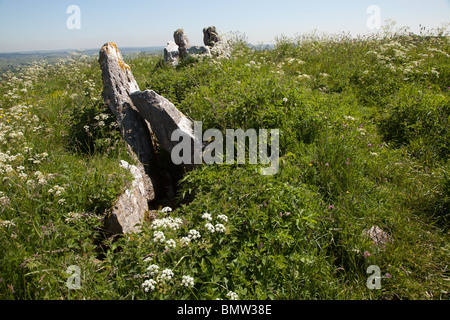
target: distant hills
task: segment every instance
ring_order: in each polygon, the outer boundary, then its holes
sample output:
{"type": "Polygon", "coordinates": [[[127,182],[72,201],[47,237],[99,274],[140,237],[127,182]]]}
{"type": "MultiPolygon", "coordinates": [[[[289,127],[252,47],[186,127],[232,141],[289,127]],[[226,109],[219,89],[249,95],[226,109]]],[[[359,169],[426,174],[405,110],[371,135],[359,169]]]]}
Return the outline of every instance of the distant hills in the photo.
{"type": "MultiPolygon", "coordinates": [[[[91,49],[79,50],[75,49],[55,50],[33,51],[22,52],[0,53],[0,72],[2,73],[8,70],[14,70],[21,67],[29,65],[36,61],[46,60],[50,63],[54,63],[60,59],[68,58],[72,52],[79,52],[84,55],[91,56],[96,56],[101,48],[97,49],[91,49]]],[[[127,55],[141,53],[158,54],[163,52],[164,48],[163,46],[155,46],[151,47],[128,47],[120,48],[123,55],[127,55]]]]}

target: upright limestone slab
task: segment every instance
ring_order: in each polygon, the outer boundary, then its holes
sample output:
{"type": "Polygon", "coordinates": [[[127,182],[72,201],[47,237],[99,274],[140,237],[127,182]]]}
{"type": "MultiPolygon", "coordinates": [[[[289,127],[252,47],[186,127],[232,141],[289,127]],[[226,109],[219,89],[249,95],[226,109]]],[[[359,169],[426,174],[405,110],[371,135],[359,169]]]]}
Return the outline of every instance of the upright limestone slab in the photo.
{"type": "Polygon", "coordinates": [[[155,156],[149,128],[147,124],[134,107],[129,94],[140,90],[129,67],[124,61],[120,52],[114,43],[107,43],[100,49],[99,62],[102,70],[103,90],[103,96],[104,100],[118,120],[124,139],[127,143],[131,154],[137,161],[136,168],[126,167],[133,170],[134,180],[126,191],[120,197],[110,213],[106,224],[111,233],[124,233],[136,231],[135,225],[143,220],[148,207],[148,202],[155,198],[154,188],[149,174],[151,170],[150,166],[155,156]]]}

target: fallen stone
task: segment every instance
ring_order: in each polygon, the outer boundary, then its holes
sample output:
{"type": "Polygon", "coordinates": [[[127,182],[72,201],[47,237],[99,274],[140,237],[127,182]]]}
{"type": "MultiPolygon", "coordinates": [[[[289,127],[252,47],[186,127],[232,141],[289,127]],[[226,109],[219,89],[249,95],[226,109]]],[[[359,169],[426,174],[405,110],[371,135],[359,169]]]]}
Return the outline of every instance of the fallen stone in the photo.
{"type": "Polygon", "coordinates": [[[209,47],[201,46],[191,46],[187,51],[187,56],[194,55],[211,55],[211,52],[209,47]]]}
{"type": "Polygon", "coordinates": [[[149,174],[151,164],[155,157],[153,145],[148,124],[145,121],[134,107],[129,94],[140,90],[129,67],[124,61],[122,56],[115,43],[106,43],[101,49],[99,55],[99,61],[102,73],[103,87],[103,97],[105,102],[116,117],[122,134],[128,146],[128,151],[137,163],[133,171],[139,171],[139,188],[133,188],[134,191],[128,190],[121,196],[109,215],[108,223],[111,227],[110,233],[114,233],[121,230],[127,232],[134,229],[134,225],[143,217],[148,208],[148,202],[155,198],[154,186],[149,174]],[[121,228],[111,223],[115,217],[121,228]]]}
{"type": "Polygon", "coordinates": [[[145,215],[149,210],[147,201],[146,176],[138,167],[131,165],[122,159],[119,165],[130,172],[133,178],[131,184],[119,198],[107,216],[105,223],[106,229],[112,234],[126,234],[140,231],[139,225],[144,221],[145,215]]]}
{"type": "Polygon", "coordinates": [[[190,120],[173,105],[170,101],[151,90],[147,90],[140,92],[135,92],[130,95],[131,99],[141,115],[149,122],[153,133],[154,133],[158,142],[167,152],[171,153],[173,148],[180,142],[171,141],[172,133],[176,130],[180,130],[180,132],[194,143],[195,140],[193,126],[193,122],[190,120]]]}
{"type": "Polygon", "coordinates": [[[373,226],[368,230],[364,230],[362,234],[368,237],[369,237],[372,242],[376,245],[380,247],[384,247],[387,244],[393,242],[393,241],[390,235],[377,226],[373,226]]]}

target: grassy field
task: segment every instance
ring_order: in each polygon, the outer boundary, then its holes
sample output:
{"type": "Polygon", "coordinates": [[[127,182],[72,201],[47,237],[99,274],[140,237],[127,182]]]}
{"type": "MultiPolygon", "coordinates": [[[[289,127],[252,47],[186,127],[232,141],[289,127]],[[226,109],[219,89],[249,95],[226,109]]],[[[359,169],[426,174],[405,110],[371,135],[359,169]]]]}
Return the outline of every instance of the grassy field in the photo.
{"type": "Polygon", "coordinates": [[[450,287],[449,207],[450,203],[449,132],[450,108],[450,44],[448,35],[439,30],[412,35],[404,31],[386,31],[382,37],[351,38],[345,35],[307,35],[293,39],[279,38],[273,48],[247,46],[243,36],[234,36],[231,59],[190,59],[173,68],[161,64],[161,56],[142,54],[127,60],[141,89],[151,89],[169,99],[189,118],[203,121],[203,129],[280,129],[280,171],[274,176],[258,175],[258,165],[204,165],[186,174],[180,182],[180,190],[172,212],[160,212],[157,220],[143,222],[140,234],[129,234],[115,240],[101,238],[103,215],[130,182],[130,175],[118,165],[121,159],[131,162],[112,115],[104,105],[101,96],[102,84],[100,68],[95,58],[76,55],[55,64],[39,63],[16,72],[2,73],[0,84],[0,273],[0,299],[448,299],[450,287]],[[387,232],[393,240],[384,246],[376,246],[363,232],[376,225],[387,232]],[[378,266],[381,271],[381,289],[367,288],[368,266],[378,266]],[[69,266],[78,266],[80,271],[80,290],[68,290],[69,266]]]}

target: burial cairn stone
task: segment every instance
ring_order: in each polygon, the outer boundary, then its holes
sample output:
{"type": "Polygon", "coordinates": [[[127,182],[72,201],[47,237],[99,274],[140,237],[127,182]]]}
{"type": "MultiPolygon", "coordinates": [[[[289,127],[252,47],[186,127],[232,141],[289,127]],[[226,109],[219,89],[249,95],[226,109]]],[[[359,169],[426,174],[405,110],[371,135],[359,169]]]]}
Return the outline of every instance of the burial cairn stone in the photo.
{"type": "MultiPolygon", "coordinates": [[[[153,177],[159,169],[153,166],[157,163],[151,133],[155,136],[158,144],[170,153],[178,143],[171,141],[172,133],[176,130],[193,145],[197,142],[195,139],[193,122],[177,109],[170,101],[151,90],[140,91],[129,66],[125,63],[121,54],[114,43],[107,43],[100,50],[99,62],[102,70],[103,90],[103,99],[115,115],[119,123],[123,136],[129,147],[129,151],[137,162],[136,166],[131,165],[124,161],[119,164],[130,172],[134,178],[131,184],[120,197],[107,216],[105,223],[107,230],[113,234],[119,234],[140,231],[136,225],[144,221],[145,215],[149,213],[149,203],[155,199],[155,185],[153,177]]],[[[194,159],[195,148],[192,148],[190,158],[194,159]]],[[[202,144],[202,151],[208,144],[202,144]]],[[[193,165],[184,167],[190,169],[193,165]]]]}
{"type": "Polygon", "coordinates": [[[174,32],[174,38],[176,45],[178,45],[179,54],[179,58],[184,60],[187,56],[187,50],[191,47],[190,44],[189,40],[185,33],[183,29],[179,29],[174,32]]]}
{"type": "Polygon", "coordinates": [[[222,40],[217,32],[216,27],[212,26],[209,27],[205,28],[204,27],[203,32],[204,36],[203,39],[205,46],[215,47],[213,46],[220,41],[222,40]]]}
{"type": "Polygon", "coordinates": [[[122,166],[131,171],[134,179],[129,188],[121,195],[116,204],[107,215],[106,222],[107,229],[114,234],[118,234],[138,231],[136,224],[142,222],[146,213],[149,209],[148,203],[155,198],[154,186],[149,174],[151,164],[155,156],[153,145],[148,125],[135,108],[129,94],[140,90],[129,67],[125,62],[121,54],[114,42],[104,44],[99,53],[99,61],[102,72],[103,88],[103,99],[116,117],[123,136],[128,145],[129,152],[136,161],[137,165],[132,167],[123,163],[122,166]]]}

